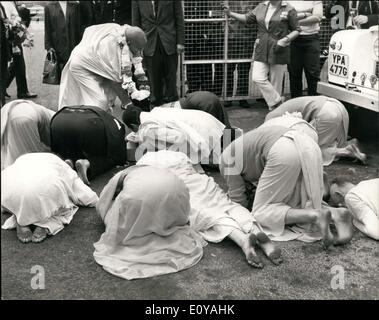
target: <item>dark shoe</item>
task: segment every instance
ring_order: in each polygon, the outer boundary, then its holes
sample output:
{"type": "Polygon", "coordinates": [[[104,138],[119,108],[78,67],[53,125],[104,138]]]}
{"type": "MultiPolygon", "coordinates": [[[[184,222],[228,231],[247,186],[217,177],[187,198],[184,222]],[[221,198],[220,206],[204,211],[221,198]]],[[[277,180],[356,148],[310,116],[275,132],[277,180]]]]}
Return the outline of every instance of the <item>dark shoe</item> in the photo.
{"type": "Polygon", "coordinates": [[[248,102],[245,100],[240,100],[239,103],[240,107],[245,108],[249,108],[250,107],[248,102]]]}
{"type": "Polygon", "coordinates": [[[27,92],[29,93],[18,95],[17,97],[20,99],[28,99],[35,98],[39,95],[32,93],[27,92]]]}

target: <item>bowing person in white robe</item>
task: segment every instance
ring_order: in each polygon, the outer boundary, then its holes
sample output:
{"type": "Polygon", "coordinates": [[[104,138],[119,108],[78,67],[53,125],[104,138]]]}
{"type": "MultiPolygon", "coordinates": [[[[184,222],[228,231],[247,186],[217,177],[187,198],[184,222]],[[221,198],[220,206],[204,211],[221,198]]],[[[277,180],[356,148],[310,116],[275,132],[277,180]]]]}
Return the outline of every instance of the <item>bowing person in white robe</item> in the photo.
{"type": "Polygon", "coordinates": [[[142,57],[141,53],[146,43],[146,36],[140,28],[127,25],[122,26],[112,23],[90,26],[85,30],[82,41],[78,44],[72,52],[70,58],[63,71],[59,95],[59,109],[68,106],[75,106],[80,105],[95,106],[107,111],[113,106],[116,96],[118,96],[124,105],[129,101],[128,93],[131,98],[138,100],[142,99],[139,95],[143,93],[137,89],[149,90],[147,83],[147,79],[142,66],[142,57]],[[136,78],[137,86],[133,80],[132,65],[135,69],[134,74],[136,78]]]}
{"type": "Polygon", "coordinates": [[[327,166],[341,157],[347,157],[360,160],[364,163],[367,156],[360,151],[356,139],[347,142],[348,131],[349,127],[349,116],[347,111],[342,103],[335,99],[324,96],[306,96],[288,100],[276,109],[267,114],[265,122],[274,118],[282,116],[287,113],[300,113],[303,119],[311,124],[316,129],[318,136],[318,142],[322,152],[324,166],[327,166]]]}
{"type": "Polygon", "coordinates": [[[190,213],[190,195],[184,183],[175,175],[168,170],[146,166],[133,166],[116,174],[105,187],[102,192],[96,208],[105,225],[105,231],[98,242],[94,244],[94,258],[106,271],[114,275],[128,280],[140,278],[146,278],[175,272],[192,267],[198,263],[202,257],[205,243],[199,233],[194,230],[188,225],[190,213]]]}
{"type": "Polygon", "coordinates": [[[290,129],[283,126],[262,126],[245,134],[230,144],[224,151],[221,157],[220,170],[227,183],[228,193],[232,200],[244,206],[248,206],[249,191],[246,185],[257,183],[257,188],[252,209],[252,213],[263,228],[264,232],[272,239],[278,241],[285,241],[297,239],[304,241],[314,241],[322,239],[325,247],[329,247],[335,241],[330,230],[331,214],[330,210],[322,208],[323,180],[323,172],[321,152],[317,142],[317,133],[307,124],[300,124],[295,128],[290,129]]]}
{"type": "Polygon", "coordinates": [[[1,172],[1,204],[2,210],[13,215],[3,224],[2,229],[12,229],[17,227],[17,236],[21,242],[40,242],[45,239],[47,235],[54,235],[63,229],[65,224],[69,224],[80,206],[95,206],[98,200],[96,193],[86,186],[73,169],[56,155],[49,153],[31,153],[20,156],[13,164],[1,172]],[[36,227],[32,234],[31,225],[36,227]]]}
{"type": "Polygon", "coordinates": [[[152,152],[162,150],[180,151],[186,154],[191,160],[193,164],[218,164],[225,127],[225,125],[211,115],[203,111],[197,110],[188,110],[173,108],[164,108],[156,107],[150,112],[142,112],[137,108],[131,105],[123,114],[122,118],[124,123],[135,132],[132,141],[140,144],[136,154],[137,161],[146,152],[152,152]]]}
{"type": "Polygon", "coordinates": [[[369,237],[376,240],[379,240],[379,178],[363,181],[355,185],[347,177],[338,177],[331,183],[330,190],[330,194],[332,203],[340,207],[347,207],[353,216],[353,223],[356,228],[369,237]]]}
{"type": "Polygon", "coordinates": [[[281,263],[281,253],[279,248],[274,245],[263,231],[252,215],[247,209],[232,201],[213,179],[205,174],[201,174],[196,171],[190,160],[184,153],[164,150],[156,152],[150,152],[143,156],[137,163],[137,165],[146,165],[168,169],[179,177],[185,184],[189,191],[190,197],[191,212],[189,218],[190,226],[201,234],[206,241],[215,243],[219,243],[228,237],[240,246],[244,253],[249,264],[258,268],[262,268],[263,264],[255,250],[255,246],[259,246],[267,257],[275,264],[281,263]]]}
{"type": "Polygon", "coordinates": [[[6,104],[1,110],[1,168],[2,170],[12,164],[20,156],[27,153],[38,152],[50,152],[50,121],[55,112],[33,102],[24,100],[15,100],[6,104]]]}

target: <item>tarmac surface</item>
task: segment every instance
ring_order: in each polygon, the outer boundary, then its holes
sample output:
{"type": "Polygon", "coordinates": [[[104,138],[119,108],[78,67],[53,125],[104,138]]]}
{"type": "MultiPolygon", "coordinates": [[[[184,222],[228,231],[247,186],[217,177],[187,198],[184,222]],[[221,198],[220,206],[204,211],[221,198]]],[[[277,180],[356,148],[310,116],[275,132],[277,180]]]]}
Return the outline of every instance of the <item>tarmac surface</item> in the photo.
{"type": "MultiPolygon", "coordinates": [[[[93,257],[93,243],[97,242],[105,229],[94,208],[80,208],[72,222],[63,231],[39,244],[22,244],[17,239],[15,231],[1,230],[1,299],[8,299],[180,299],[379,299],[379,243],[356,231],[350,244],[324,251],[320,242],[310,244],[297,241],[277,243],[281,247],[284,263],[276,267],[264,258],[265,268],[261,270],[251,268],[246,262],[243,254],[237,245],[228,240],[218,244],[209,244],[205,247],[203,258],[196,266],[178,273],[146,279],[129,281],[118,278],[104,271],[101,266],[97,265],[93,257]],[[45,290],[33,290],[31,284],[35,275],[32,271],[33,266],[42,266],[45,272],[45,290]],[[334,289],[332,285],[335,272],[339,267],[343,272],[344,288],[334,289]]],[[[30,90],[39,94],[36,102],[56,110],[58,87],[41,84],[44,56],[42,22],[31,24],[35,37],[35,48],[30,51],[25,50],[28,72],[30,90]]],[[[377,142],[362,143],[362,148],[369,156],[367,166],[342,160],[325,169],[331,178],[349,171],[354,182],[379,177],[379,151],[377,142]]],[[[262,105],[253,101],[250,108],[242,109],[236,106],[227,109],[232,124],[245,130],[251,130],[262,123],[267,111],[262,105]]],[[[104,186],[119,169],[116,168],[92,181],[91,186],[99,195],[104,186]]],[[[225,185],[218,172],[208,172],[224,189],[225,185]]],[[[8,91],[14,98],[15,94],[15,84],[8,91]]],[[[1,225],[9,215],[1,214],[1,225]]],[[[115,114],[119,117],[121,110],[117,109],[115,114]]]]}

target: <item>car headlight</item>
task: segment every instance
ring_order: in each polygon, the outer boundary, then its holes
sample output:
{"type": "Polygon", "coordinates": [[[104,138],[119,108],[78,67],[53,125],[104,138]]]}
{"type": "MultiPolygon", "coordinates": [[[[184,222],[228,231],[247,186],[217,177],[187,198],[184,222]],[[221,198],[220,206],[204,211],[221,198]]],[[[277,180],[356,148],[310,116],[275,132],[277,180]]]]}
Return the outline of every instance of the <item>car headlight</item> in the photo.
{"type": "Polygon", "coordinates": [[[338,42],[336,45],[336,48],[339,52],[342,48],[342,42],[338,42]]]}
{"type": "Polygon", "coordinates": [[[330,48],[334,50],[336,49],[336,42],[335,41],[331,41],[330,44],[330,48]]]}

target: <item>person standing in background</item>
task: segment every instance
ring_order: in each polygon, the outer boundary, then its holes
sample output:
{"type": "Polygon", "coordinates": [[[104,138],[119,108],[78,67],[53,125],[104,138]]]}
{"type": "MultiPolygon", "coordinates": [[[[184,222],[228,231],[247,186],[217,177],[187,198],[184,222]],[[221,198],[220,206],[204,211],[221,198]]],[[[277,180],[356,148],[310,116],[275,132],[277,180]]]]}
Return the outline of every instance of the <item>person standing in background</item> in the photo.
{"type": "Polygon", "coordinates": [[[0,67],[1,71],[0,78],[0,102],[1,108],[5,103],[5,83],[7,82],[8,74],[8,62],[10,59],[10,55],[8,42],[7,35],[7,28],[5,24],[6,15],[5,14],[5,9],[0,2],[0,58],[1,56],[0,63],[0,67]]]}
{"type": "Polygon", "coordinates": [[[18,9],[19,15],[21,19],[23,24],[28,28],[29,28],[31,21],[31,17],[32,17],[29,9],[23,4],[22,5],[18,7],[18,9]]]}
{"type": "Polygon", "coordinates": [[[344,14],[344,20],[343,27],[341,23],[337,24],[342,26],[342,28],[346,28],[356,26],[361,29],[367,29],[373,26],[378,25],[379,17],[379,6],[377,1],[335,1],[333,0],[328,3],[325,10],[325,15],[327,19],[333,19],[338,17],[338,11],[332,12],[332,8],[336,6],[342,6],[344,14]],[[350,13],[355,12],[355,16],[353,19],[349,19],[350,13]]]}
{"type": "Polygon", "coordinates": [[[132,0],[126,0],[122,1],[118,0],[108,1],[101,1],[97,0],[95,1],[80,1],[80,6],[82,22],[83,30],[87,27],[92,25],[108,23],[116,23],[120,25],[126,24],[131,25],[132,19],[132,0]]]}
{"type": "MultiPolygon", "coordinates": [[[[29,92],[27,84],[26,73],[26,68],[23,51],[22,44],[11,39],[11,58],[12,62],[8,70],[8,74],[7,81],[5,87],[8,88],[12,82],[14,78],[16,78],[17,90],[17,97],[20,99],[36,98],[37,95],[29,92]]],[[[20,16],[18,10],[17,5],[15,1],[2,1],[1,3],[3,7],[6,19],[10,21],[25,23],[20,16]]],[[[5,97],[10,98],[10,97],[5,90],[5,97]]]]}
{"type": "Polygon", "coordinates": [[[320,59],[320,41],[319,37],[320,25],[323,15],[323,6],[322,1],[291,1],[291,5],[297,10],[298,22],[301,29],[300,36],[293,41],[291,45],[291,62],[288,67],[290,78],[290,83],[291,97],[294,98],[299,97],[303,95],[303,71],[305,72],[308,88],[308,96],[317,96],[317,84],[320,79],[321,64],[320,59]]]}
{"type": "Polygon", "coordinates": [[[156,0],[154,1],[132,1],[132,24],[140,28],[145,32],[147,39],[147,44],[144,51],[144,60],[151,86],[152,95],[151,100],[152,105],[157,106],[167,102],[173,102],[178,100],[176,81],[178,61],[178,54],[184,53],[184,18],[182,4],[180,0],[170,1],[156,0]]]}
{"type": "Polygon", "coordinates": [[[72,51],[80,41],[82,36],[81,31],[82,31],[79,4],[75,1],[51,1],[45,8],[45,49],[49,52],[54,52],[56,55],[60,70],[62,71],[69,58],[72,51]]]}
{"type": "Polygon", "coordinates": [[[232,12],[227,2],[222,2],[222,6],[226,15],[243,23],[252,24],[257,24],[258,30],[253,68],[253,80],[261,92],[270,110],[276,109],[282,102],[282,86],[287,63],[290,63],[290,45],[293,40],[298,37],[300,30],[298,26],[296,10],[286,1],[263,1],[255,9],[243,14],[232,12]]]}

